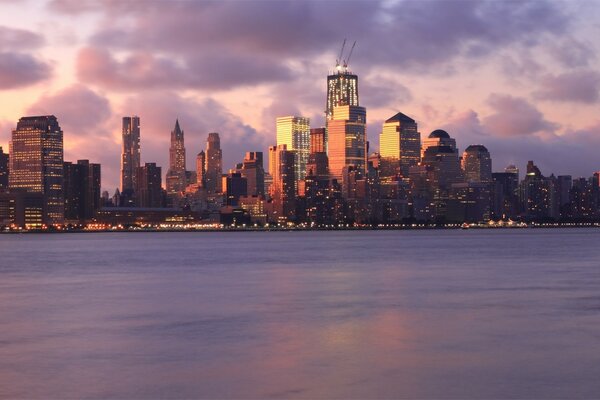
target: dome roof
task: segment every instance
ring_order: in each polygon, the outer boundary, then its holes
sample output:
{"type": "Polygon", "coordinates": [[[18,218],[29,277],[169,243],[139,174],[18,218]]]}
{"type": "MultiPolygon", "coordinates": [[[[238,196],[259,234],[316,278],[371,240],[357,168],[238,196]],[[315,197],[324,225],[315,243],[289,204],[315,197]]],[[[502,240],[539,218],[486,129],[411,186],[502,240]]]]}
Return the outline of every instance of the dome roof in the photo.
{"type": "Polygon", "coordinates": [[[485,146],[481,145],[469,145],[465,150],[465,151],[470,152],[488,152],[488,150],[485,146]]]}
{"type": "Polygon", "coordinates": [[[429,138],[450,138],[450,136],[446,131],[439,129],[432,131],[431,134],[430,133],[429,138]]]}

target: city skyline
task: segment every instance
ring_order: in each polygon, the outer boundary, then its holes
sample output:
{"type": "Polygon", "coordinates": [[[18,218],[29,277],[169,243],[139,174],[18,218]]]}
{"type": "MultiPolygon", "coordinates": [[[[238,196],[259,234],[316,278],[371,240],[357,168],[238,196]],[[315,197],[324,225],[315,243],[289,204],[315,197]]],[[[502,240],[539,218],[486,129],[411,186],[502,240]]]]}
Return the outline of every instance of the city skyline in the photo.
{"type": "MultiPolygon", "coordinates": [[[[485,144],[499,168],[514,163],[524,170],[526,161],[533,158],[544,171],[587,177],[597,167],[593,165],[600,126],[595,112],[598,102],[598,61],[591,40],[598,28],[589,23],[600,11],[595,3],[541,2],[517,4],[470,2],[457,5],[446,2],[345,3],[344,15],[322,20],[337,3],[226,2],[209,7],[204,3],[186,2],[154,3],[150,6],[64,1],[1,3],[0,47],[7,61],[0,71],[0,145],[7,149],[11,131],[22,115],[57,115],[65,133],[65,159],[85,158],[103,164],[103,188],[117,188],[119,179],[120,117],[137,114],[142,120],[142,162],[155,162],[167,171],[169,134],[177,117],[186,131],[186,146],[193,155],[202,149],[207,132],[221,133],[225,171],[240,161],[247,150],[266,152],[274,142],[276,116],[301,115],[310,118],[312,127],[324,126],[324,94],[327,89],[323,76],[334,69],[344,37],[357,42],[349,68],[360,76],[360,102],[368,109],[367,136],[373,150],[377,149],[382,122],[400,110],[415,119],[423,133],[442,127],[458,140],[460,153],[470,144],[485,144]],[[175,23],[190,29],[192,20],[208,21],[217,14],[237,27],[232,32],[176,29],[172,35],[161,35],[162,29],[171,29],[175,23]],[[51,17],[59,21],[74,17],[83,22],[75,27],[37,31],[51,17]],[[274,20],[287,22],[258,24],[247,10],[267,10],[274,20]],[[398,19],[413,30],[405,32],[391,23],[398,19]],[[361,16],[361,24],[347,25],[345,19],[361,16]],[[298,15],[304,15],[303,29],[297,30],[298,15]],[[199,50],[206,50],[200,59],[191,56],[199,50]],[[258,49],[264,55],[261,61],[253,55],[258,49]],[[454,25],[440,22],[451,19],[462,23],[454,25]],[[118,32],[123,39],[119,45],[114,38],[118,32]],[[399,34],[406,39],[390,41],[399,34]],[[158,54],[165,52],[172,62],[158,54]],[[152,23],[162,17],[164,24],[152,23]]],[[[188,167],[191,171],[192,157],[188,157],[188,167]]]]}

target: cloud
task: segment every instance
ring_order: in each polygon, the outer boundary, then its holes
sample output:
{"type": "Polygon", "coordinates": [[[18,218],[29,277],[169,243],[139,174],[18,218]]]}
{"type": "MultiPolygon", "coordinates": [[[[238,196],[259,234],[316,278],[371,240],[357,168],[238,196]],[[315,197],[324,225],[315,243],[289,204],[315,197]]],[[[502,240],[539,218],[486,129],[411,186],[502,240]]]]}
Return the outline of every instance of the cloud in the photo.
{"type": "Polygon", "coordinates": [[[524,136],[542,133],[553,133],[559,126],[544,119],[544,115],[526,100],[508,95],[492,94],[488,99],[487,103],[493,108],[494,114],[488,116],[483,119],[483,124],[486,129],[496,135],[505,137],[510,136],[524,136]]]}
{"type": "Polygon", "coordinates": [[[49,64],[40,60],[26,51],[41,47],[45,42],[42,36],[29,31],[0,26],[0,90],[5,89],[12,89],[30,85],[49,78],[51,74],[51,68],[49,64]]]}
{"type": "Polygon", "coordinates": [[[546,100],[557,101],[569,101],[583,103],[595,103],[599,100],[600,82],[600,73],[590,70],[581,70],[577,71],[569,72],[558,75],[548,75],[541,79],[541,89],[533,93],[535,98],[546,100]]]}
{"type": "Polygon", "coordinates": [[[333,65],[343,37],[357,39],[358,43],[351,63],[367,74],[374,66],[396,68],[422,73],[452,73],[456,69],[444,64],[462,58],[481,60],[505,47],[521,44],[526,47],[539,46],[545,36],[560,36],[569,28],[569,18],[558,5],[547,1],[526,2],[402,1],[393,3],[381,1],[246,1],[198,2],[188,1],[116,2],[77,2],[69,0],[58,0],[51,3],[51,10],[69,14],[94,11],[103,15],[103,22],[90,40],[89,47],[80,54],[79,73],[83,80],[113,88],[132,87],[165,87],[169,84],[199,88],[222,89],[302,77],[289,74],[288,62],[329,57],[333,65]],[[125,58],[117,60],[111,57],[109,51],[118,52],[125,58]]]}
{"type": "Polygon", "coordinates": [[[211,89],[216,90],[288,79],[291,75],[288,69],[282,65],[274,65],[257,58],[244,59],[225,51],[195,55],[184,60],[175,60],[170,58],[157,56],[147,52],[134,52],[121,61],[116,60],[108,51],[91,47],[80,50],[77,59],[77,66],[78,76],[81,81],[117,90],[172,89],[211,89]]]}
{"type": "Polygon", "coordinates": [[[595,171],[600,169],[596,150],[600,144],[600,122],[581,130],[567,132],[562,135],[548,135],[500,136],[491,131],[482,121],[476,111],[470,110],[458,114],[446,124],[441,127],[448,131],[451,136],[456,138],[458,147],[462,150],[471,144],[484,144],[490,152],[493,162],[493,171],[501,171],[510,164],[517,165],[524,172],[527,160],[533,160],[540,168],[543,174],[547,176],[553,173],[557,175],[568,174],[575,176],[591,176],[595,171]]]}
{"type": "Polygon", "coordinates": [[[67,135],[75,137],[88,136],[94,134],[96,129],[106,123],[111,116],[111,107],[108,99],[102,96],[82,85],[77,84],[51,95],[44,95],[28,108],[27,113],[30,115],[43,115],[52,114],[56,115],[63,130],[67,135]]]}
{"type": "Polygon", "coordinates": [[[45,39],[41,35],[27,30],[11,28],[3,26],[0,26],[0,49],[5,51],[9,50],[18,51],[25,48],[28,49],[40,48],[45,43],[45,39]]]}

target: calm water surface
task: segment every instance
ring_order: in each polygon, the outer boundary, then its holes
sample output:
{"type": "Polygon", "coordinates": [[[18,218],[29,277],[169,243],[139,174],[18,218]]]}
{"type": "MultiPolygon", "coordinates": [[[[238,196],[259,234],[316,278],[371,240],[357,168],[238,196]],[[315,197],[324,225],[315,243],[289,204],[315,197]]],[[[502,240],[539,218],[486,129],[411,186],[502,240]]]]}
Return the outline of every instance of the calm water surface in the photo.
{"type": "Polygon", "coordinates": [[[559,230],[520,230],[312,232],[129,233],[0,236],[0,398],[536,398],[600,398],[600,229],[563,229],[559,230]]]}

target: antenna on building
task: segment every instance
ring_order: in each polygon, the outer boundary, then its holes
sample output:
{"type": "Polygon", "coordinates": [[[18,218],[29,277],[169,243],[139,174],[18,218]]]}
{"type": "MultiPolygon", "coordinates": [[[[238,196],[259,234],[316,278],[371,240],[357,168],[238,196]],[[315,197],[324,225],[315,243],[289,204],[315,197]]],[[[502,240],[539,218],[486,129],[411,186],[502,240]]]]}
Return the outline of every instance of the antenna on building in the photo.
{"type": "Polygon", "coordinates": [[[344,68],[347,68],[354,49],[356,44],[356,41],[354,41],[354,42],[349,53],[347,60],[344,61],[344,68]]]}
{"type": "Polygon", "coordinates": [[[336,69],[340,70],[339,69],[340,65],[342,62],[343,53],[346,42],[346,38],[345,37],[341,48],[340,54],[338,59],[336,59],[336,69]]]}

